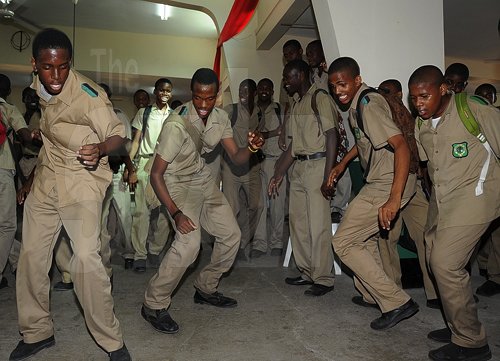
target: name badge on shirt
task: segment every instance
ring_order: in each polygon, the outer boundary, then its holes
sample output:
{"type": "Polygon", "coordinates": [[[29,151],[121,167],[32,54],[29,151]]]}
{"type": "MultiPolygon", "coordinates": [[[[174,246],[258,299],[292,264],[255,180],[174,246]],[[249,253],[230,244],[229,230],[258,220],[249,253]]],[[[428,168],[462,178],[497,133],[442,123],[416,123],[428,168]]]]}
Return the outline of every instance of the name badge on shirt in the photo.
{"type": "Polygon", "coordinates": [[[468,149],[468,143],[466,142],[462,142],[460,143],[456,143],[452,144],[452,153],[453,157],[458,158],[462,158],[467,157],[469,152],[468,149]]]}

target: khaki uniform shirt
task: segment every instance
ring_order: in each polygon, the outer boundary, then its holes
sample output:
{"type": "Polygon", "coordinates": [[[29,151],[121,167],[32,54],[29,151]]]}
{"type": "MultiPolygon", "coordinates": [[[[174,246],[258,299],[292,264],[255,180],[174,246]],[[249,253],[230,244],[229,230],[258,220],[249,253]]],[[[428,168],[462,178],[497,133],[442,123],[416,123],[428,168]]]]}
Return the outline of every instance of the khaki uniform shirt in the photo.
{"type": "Polygon", "coordinates": [[[284,87],[284,83],[282,79],[281,81],[280,88],[280,92],[279,103],[282,105],[283,109],[284,109],[287,103],[290,104],[293,102],[293,98],[289,96],[284,87]]]}
{"type": "MultiPolygon", "coordinates": [[[[385,194],[389,194],[391,189],[394,178],[394,153],[384,148],[387,144],[387,140],[395,135],[402,134],[400,130],[392,119],[391,111],[389,106],[381,94],[374,93],[370,93],[364,98],[369,100],[366,104],[360,103],[365,135],[358,127],[357,121],[356,106],[360,93],[368,87],[364,83],[360,88],[352,101],[349,111],[349,121],[354,132],[359,157],[362,167],[366,169],[371,153],[370,169],[366,179],[367,184],[374,190],[379,190],[385,194]]],[[[414,184],[410,188],[408,180],[403,196],[403,198],[415,192],[414,184]]],[[[413,180],[414,176],[407,178],[413,180]]]]}
{"type": "Polygon", "coordinates": [[[44,200],[55,187],[59,202],[58,206],[70,205],[84,200],[97,201],[102,201],[106,190],[112,178],[112,173],[109,167],[107,157],[101,158],[97,166],[93,171],[84,167],[77,158],[77,152],[82,145],[102,142],[115,135],[124,137],[125,133],[124,128],[114,112],[105,92],[97,93],[91,89],[100,89],[94,82],[86,78],[74,70],[71,70],[60,94],[52,96],[46,92],[37,76],[31,86],[35,89],[40,98],[40,104],[42,111],[42,117],[40,125],[43,141],[43,145],[40,151],[33,186],[33,195],[40,200],[44,200]]]}
{"type": "Polygon", "coordinates": [[[319,152],[326,152],[326,139],[325,134],[329,129],[338,128],[338,113],[332,98],[323,92],[319,92],[316,97],[317,106],[321,121],[321,127],[319,124],[311,105],[312,97],[317,88],[314,83],[302,98],[298,100],[298,93],[294,94],[297,96],[292,105],[289,121],[290,127],[290,133],[292,137],[292,155],[310,155],[319,152]]]}
{"type": "MultiPolygon", "coordinates": [[[[163,109],[159,109],[156,104],[153,104],[147,122],[146,132],[141,139],[137,155],[146,157],[153,154],[158,138],[163,126],[164,122],[171,112],[173,110],[168,105],[163,109]]],[[[143,122],[143,116],[146,108],[142,108],[138,110],[132,122],[132,127],[142,132],[143,122]]]]}
{"type": "Polygon", "coordinates": [[[430,204],[428,220],[441,228],[486,223],[500,216],[500,166],[497,157],[500,153],[500,111],[494,107],[481,105],[469,100],[468,104],[474,116],[482,128],[487,139],[496,155],[491,155],[488,171],[481,195],[476,196],[475,189],[478,182],[481,170],[487,158],[487,151],[477,138],[470,134],[463,124],[459,116],[454,98],[452,97],[436,128],[432,128],[432,119],[423,120],[417,118],[415,134],[421,160],[428,160],[428,171],[433,184],[433,190],[430,204]]]}
{"type": "MultiPolygon", "coordinates": [[[[248,132],[256,129],[259,124],[259,107],[255,104],[252,114],[243,106],[239,102],[236,106],[237,114],[235,123],[232,127],[233,131],[233,138],[236,144],[240,148],[244,148],[248,146],[248,132]]],[[[255,154],[251,156],[248,163],[241,165],[235,165],[224,152],[224,160],[233,173],[234,175],[241,176],[248,173],[250,170],[259,164],[259,160],[255,154]]],[[[228,114],[230,120],[233,116],[233,103],[224,109],[228,114]]]]}
{"type": "MultiPolygon", "coordinates": [[[[264,124],[261,131],[267,132],[272,131],[279,127],[282,123],[283,115],[279,106],[277,102],[272,102],[263,112],[261,108],[262,117],[261,121],[265,123],[264,124]],[[280,115],[278,118],[277,110],[280,115]]],[[[282,154],[282,150],[279,148],[278,141],[279,136],[274,136],[276,137],[267,138],[262,148],[265,155],[272,156],[279,156],[282,154]]]]}
{"type": "MultiPolygon", "coordinates": [[[[7,130],[12,127],[16,132],[23,128],[27,128],[27,126],[23,116],[15,106],[8,103],[2,98],[0,98],[0,110],[2,113],[2,120],[6,126],[7,130]]],[[[4,143],[0,147],[0,168],[7,169],[15,170],[15,166],[13,158],[10,149],[9,144],[7,138],[4,143]]]]}
{"type": "Polygon", "coordinates": [[[223,110],[218,108],[214,108],[208,118],[206,126],[199,117],[192,103],[193,102],[189,102],[178,108],[176,112],[171,114],[165,123],[160,134],[155,151],[164,160],[169,163],[165,175],[166,180],[170,175],[181,176],[189,175],[200,172],[205,164],[203,159],[197,149],[196,145],[185,127],[176,120],[180,117],[186,122],[190,122],[191,124],[199,133],[202,145],[202,154],[212,152],[222,139],[233,137],[233,134],[227,113],[223,110]]]}
{"type": "Polygon", "coordinates": [[[323,71],[320,76],[319,74],[319,70],[318,68],[314,68],[311,74],[311,83],[316,84],[318,88],[324,89],[328,92],[329,92],[328,79],[328,71],[323,71]]]}
{"type": "MultiPolygon", "coordinates": [[[[40,125],[41,115],[39,112],[34,112],[31,117],[28,126],[28,130],[32,131],[36,129],[40,129],[40,125]]],[[[39,154],[40,149],[41,148],[33,144],[27,144],[23,146],[23,154],[26,155],[33,155],[35,156],[39,154]]]]}

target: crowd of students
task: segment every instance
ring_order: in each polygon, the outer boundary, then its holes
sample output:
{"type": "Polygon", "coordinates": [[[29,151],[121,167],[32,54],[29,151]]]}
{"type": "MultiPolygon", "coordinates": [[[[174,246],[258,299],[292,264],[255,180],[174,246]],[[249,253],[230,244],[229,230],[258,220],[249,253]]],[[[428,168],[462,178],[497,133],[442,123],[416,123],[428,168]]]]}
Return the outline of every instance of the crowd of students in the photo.
{"type": "MultiPolygon", "coordinates": [[[[338,57],[328,67],[319,39],[308,44],[304,62],[301,44],[294,39],[283,44],[284,65],[279,102],[273,101],[274,85],[270,78],[242,80],[238,90],[238,102],[222,109],[216,106],[219,84],[218,76],[209,68],[197,69],[191,80],[191,101],[172,106],[172,81],[161,77],[155,84],[153,105],[142,88],[133,95],[138,111],[132,121],[111,104],[111,89],[105,84],[96,84],[71,68],[72,44],[65,34],[55,29],[44,29],[33,39],[33,83],[23,92],[24,116],[6,101],[11,89],[8,77],[0,74],[0,103],[2,120],[6,130],[13,129],[0,146],[0,237],[0,270],[5,271],[8,261],[16,275],[16,292],[21,340],[9,357],[19,361],[55,344],[54,331],[49,307],[50,273],[53,256],[63,278],[53,286],[57,290],[74,290],[82,307],[89,332],[111,360],[131,360],[113,310],[111,252],[111,239],[124,260],[124,267],[139,272],[155,267],[156,272],[147,284],[140,315],[159,332],[170,334],[180,330],[169,311],[174,290],[199,253],[204,231],[212,237],[212,257],[195,280],[194,302],[224,308],[237,306],[237,301],[217,291],[220,279],[237,261],[283,254],[285,228],[288,224],[298,276],[284,279],[291,286],[307,286],[304,295],[318,298],[334,290],[334,252],[353,273],[355,286],[360,294],[351,300],[359,306],[380,308],[381,315],[369,324],[373,330],[386,330],[417,313],[420,306],[403,290],[397,245],[403,222],[416,245],[428,307],[443,309],[445,328],[429,332],[428,338],[446,344],[428,353],[432,360],[489,360],[491,356],[485,330],[478,319],[475,296],[470,283],[470,263],[477,258],[481,273],[489,279],[475,291],[482,296],[500,295],[500,242],[498,222],[500,198],[500,111],[495,107],[496,89],[488,83],[477,87],[475,96],[464,96],[469,74],[465,64],[451,64],[444,74],[435,66],[425,65],[412,72],[408,84],[411,112],[403,105],[401,82],[390,78],[374,89],[363,83],[359,66],[354,58],[338,57]],[[351,192],[349,164],[358,157],[364,172],[364,185],[358,193],[351,192]],[[24,205],[21,239],[16,240],[16,202],[24,205]],[[340,224],[332,235],[332,220],[340,224]],[[355,141],[349,145],[348,134],[352,131],[355,141]]],[[[7,279],[2,276],[0,287],[7,287],[7,279]]]]}

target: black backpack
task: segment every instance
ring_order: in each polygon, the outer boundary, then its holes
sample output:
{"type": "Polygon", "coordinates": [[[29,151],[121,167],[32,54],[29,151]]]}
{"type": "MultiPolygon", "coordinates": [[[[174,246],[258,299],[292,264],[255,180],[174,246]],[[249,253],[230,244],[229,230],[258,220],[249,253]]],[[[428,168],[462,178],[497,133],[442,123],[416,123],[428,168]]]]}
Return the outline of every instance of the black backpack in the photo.
{"type": "MultiPolygon", "coordinates": [[[[374,92],[382,95],[390,107],[392,118],[397,127],[400,129],[410,149],[410,173],[417,173],[419,160],[418,151],[415,138],[415,121],[409,110],[404,105],[399,97],[382,92],[380,92],[373,88],[368,88],[361,92],[358,98],[356,106],[356,119],[358,129],[369,139],[368,135],[365,134],[362,118],[362,113],[360,105],[364,98],[367,103],[371,100],[367,96],[367,95],[374,92]]],[[[365,177],[368,176],[373,148],[372,148],[365,173],[365,177]]],[[[388,143],[384,148],[391,152],[395,151],[388,143]]]]}

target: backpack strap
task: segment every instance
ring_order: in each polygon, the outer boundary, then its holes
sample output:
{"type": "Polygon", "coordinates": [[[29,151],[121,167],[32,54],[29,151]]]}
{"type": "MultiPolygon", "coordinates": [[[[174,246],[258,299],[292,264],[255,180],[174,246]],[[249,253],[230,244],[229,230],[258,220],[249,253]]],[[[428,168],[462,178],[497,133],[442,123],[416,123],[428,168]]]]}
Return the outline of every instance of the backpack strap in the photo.
{"type": "Polygon", "coordinates": [[[147,128],[148,119],[150,115],[152,109],[152,105],[148,105],[145,109],[143,115],[142,126],[141,135],[142,133],[142,138],[144,138],[147,128]]]}
{"type": "Polygon", "coordinates": [[[317,104],[317,94],[321,92],[327,95],[329,95],[327,91],[321,88],[317,88],[319,89],[316,89],[312,96],[311,101],[311,107],[317,120],[318,126],[318,136],[319,136],[323,133],[323,129],[321,120],[317,104]]]}
{"type": "Polygon", "coordinates": [[[170,121],[173,121],[182,125],[186,130],[190,136],[194,143],[199,154],[200,153],[201,155],[202,145],[201,135],[200,133],[191,123],[190,121],[186,120],[184,116],[187,115],[187,108],[184,104],[184,106],[182,106],[179,112],[178,111],[179,117],[172,117],[174,118],[170,121]]]}
{"type": "MultiPolygon", "coordinates": [[[[477,121],[471,111],[469,106],[467,102],[467,93],[459,93],[455,95],[455,101],[457,106],[457,110],[461,120],[464,125],[470,134],[474,135],[483,145],[486,141],[486,137],[481,131],[480,127],[477,121]]],[[[481,98],[476,96],[470,97],[470,98],[479,103],[484,105],[488,104],[481,98]]]]}
{"type": "Polygon", "coordinates": [[[275,112],[278,118],[280,126],[281,124],[282,126],[282,124],[281,107],[279,103],[274,103],[278,106],[275,107],[275,112]]]}
{"type": "MultiPolygon", "coordinates": [[[[467,93],[459,93],[455,95],[455,100],[459,116],[463,124],[470,134],[474,135],[481,143],[487,151],[487,157],[482,167],[478,181],[475,190],[475,195],[480,196],[483,192],[483,185],[488,172],[491,155],[494,153],[484,134],[482,132],[479,125],[467,103],[467,93]]],[[[476,102],[485,105],[489,104],[482,98],[478,96],[472,96],[469,98],[476,102]]]]}
{"type": "MultiPolygon", "coordinates": [[[[365,97],[368,93],[377,92],[375,88],[369,87],[361,92],[358,98],[356,105],[356,123],[358,128],[365,136],[371,143],[370,139],[364,130],[364,126],[362,118],[361,109],[360,104],[367,105],[370,101],[369,97],[365,97]]],[[[371,166],[372,157],[373,153],[373,146],[371,146],[369,156],[365,170],[363,176],[365,180],[368,176],[371,166]]]]}
{"type": "Polygon", "coordinates": [[[0,146],[4,143],[7,137],[7,126],[4,124],[3,119],[3,115],[1,111],[0,112],[0,146]]]}
{"type": "Polygon", "coordinates": [[[255,131],[257,131],[261,132],[265,125],[264,123],[266,123],[262,120],[263,116],[262,112],[259,107],[258,110],[258,114],[257,112],[258,119],[258,123],[256,128],[255,131]]]}
{"type": "Polygon", "coordinates": [[[232,106],[232,112],[230,122],[231,120],[231,128],[233,128],[237,120],[238,115],[237,110],[237,103],[233,103],[232,106]]]}
{"type": "Polygon", "coordinates": [[[356,107],[356,120],[358,128],[359,129],[364,133],[367,138],[366,134],[364,130],[364,125],[362,119],[361,109],[360,105],[363,104],[363,105],[367,104],[371,101],[370,100],[366,95],[373,92],[377,92],[378,93],[376,89],[369,87],[361,92],[357,100],[356,107]]]}

